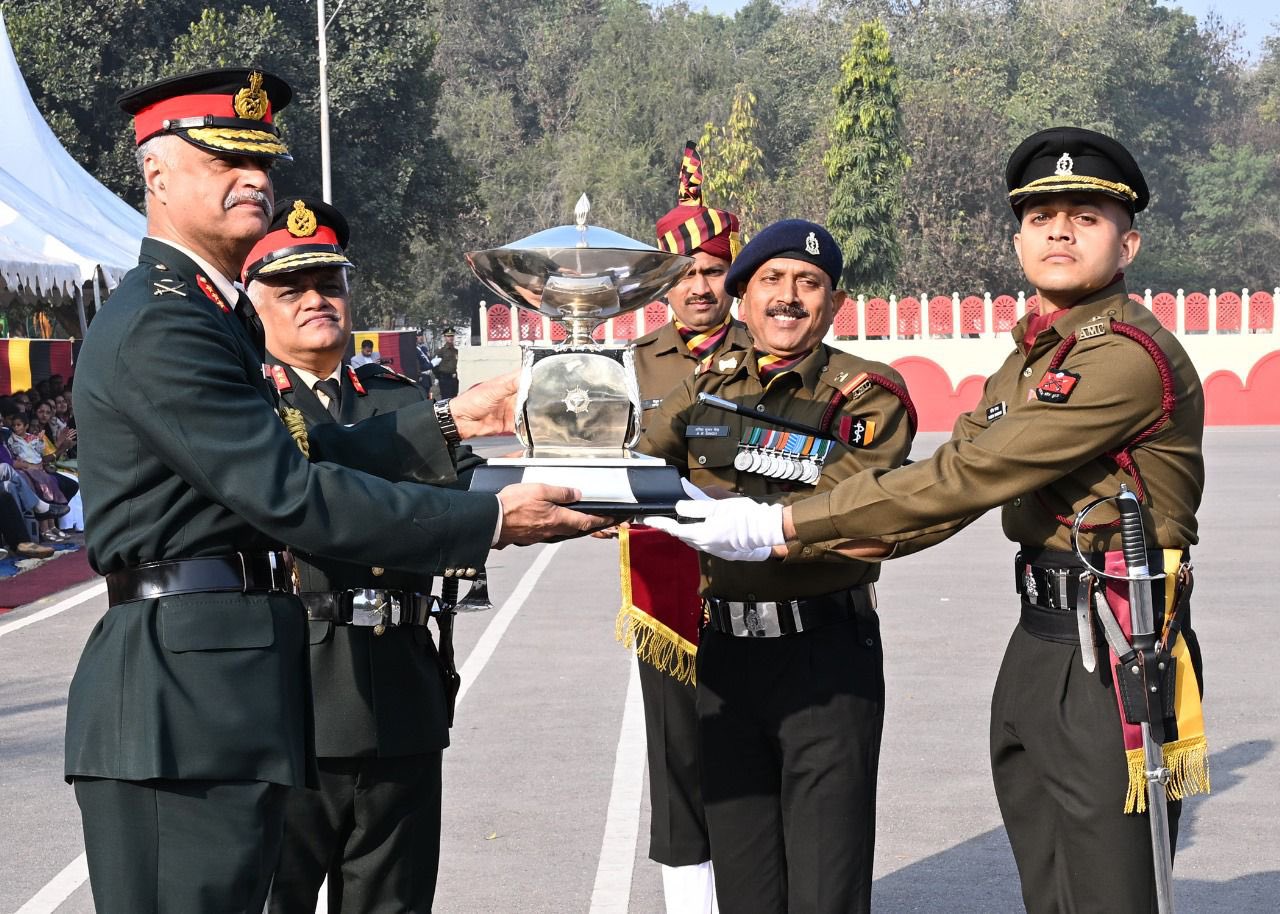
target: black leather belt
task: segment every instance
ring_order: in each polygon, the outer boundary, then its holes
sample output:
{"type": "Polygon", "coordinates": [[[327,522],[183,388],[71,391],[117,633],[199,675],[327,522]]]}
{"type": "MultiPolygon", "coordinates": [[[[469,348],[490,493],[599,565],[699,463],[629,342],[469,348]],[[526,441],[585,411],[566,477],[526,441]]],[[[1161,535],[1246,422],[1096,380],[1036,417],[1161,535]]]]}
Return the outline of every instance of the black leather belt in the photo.
{"type": "Polygon", "coordinates": [[[875,584],[863,584],[845,591],[791,601],[729,601],[710,597],[706,601],[709,626],[719,632],[738,637],[780,637],[846,621],[876,610],[875,584]]]}
{"type": "Polygon", "coordinates": [[[366,589],[318,592],[303,592],[299,594],[310,621],[329,621],[339,624],[359,626],[425,625],[440,606],[432,595],[396,590],[366,589]]]}
{"type": "MultiPolygon", "coordinates": [[[[1020,623],[1024,630],[1042,640],[1073,644],[1080,643],[1080,627],[1076,604],[1080,584],[1079,577],[1086,569],[1076,554],[1047,550],[1023,550],[1015,558],[1015,587],[1021,598],[1020,623]]],[[[1163,606],[1163,580],[1155,580],[1152,594],[1157,606],[1163,606]]],[[[1096,643],[1103,645],[1105,640],[1101,624],[1095,617],[1093,628],[1096,643]]],[[[1093,553],[1088,555],[1089,562],[1096,568],[1104,568],[1105,555],[1093,553]]],[[[1158,568],[1157,551],[1152,551],[1153,568],[1158,568]]]]}
{"type": "Polygon", "coordinates": [[[109,573],[106,578],[110,606],[139,600],[200,592],[296,592],[293,556],[285,550],[255,553],[236,553],[231,555],[170,560],[147,563],[109,573]]]}

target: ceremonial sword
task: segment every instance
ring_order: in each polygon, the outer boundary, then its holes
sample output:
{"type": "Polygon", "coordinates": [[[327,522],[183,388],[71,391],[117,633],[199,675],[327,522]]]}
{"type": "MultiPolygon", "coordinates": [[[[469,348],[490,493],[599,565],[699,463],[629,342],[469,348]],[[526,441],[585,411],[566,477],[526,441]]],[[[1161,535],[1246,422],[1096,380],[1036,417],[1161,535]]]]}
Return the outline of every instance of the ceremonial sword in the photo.
{"type": "MultiPolygon", "coordinates": [[[[1164,689],[1173,682],[1167,675],[1172,659],[1167,645],[1158,642],[1151,582],[1165,576],[1150,574],[1140,503],[1136,495],[1122,484],[1118,496],[1097,499],[1079,512],[1072,530],[1073,547],[1088,569],[1081,579],[1082,592],[1087,592],[1086,578],[1090,572],[1100,577],[1115,577],[1092,567],[1080,549],[1078,535],[1087,514],[1103,502],[1115,501],[1119,510],[1123,556],[1129,597],[1131,638],[1126,639],[1105,598],[1102,586],[1094,594],[1096,609],[1110,647],[1117,657],[1115,686],[1121,693],[1126,722],[1140,726],[1147,784],[1147,804],[1159,914],[1174,914],[1171,849],[1166,789],[1171,773],[1163,761],[1164,727],[1164,689]]],[[[1081,643],[1087,668],[1092,645],[1086,650],[1081,643]]],[[[1087,630],[1082,623],[1080,636],[1084,639],[1087,630]]]]}

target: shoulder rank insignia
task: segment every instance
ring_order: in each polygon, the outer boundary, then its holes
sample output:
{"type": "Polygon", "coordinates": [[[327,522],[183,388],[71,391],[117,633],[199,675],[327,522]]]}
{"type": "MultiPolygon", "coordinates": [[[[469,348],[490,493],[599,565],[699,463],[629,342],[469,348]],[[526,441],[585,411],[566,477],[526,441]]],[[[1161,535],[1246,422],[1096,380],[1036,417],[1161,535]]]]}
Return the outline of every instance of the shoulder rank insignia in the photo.
{"type": "Polygon", "coordinates": [[[1070,372],[1060,371],[1047,371],[1034,392],[1037,399],[1043,402],[1060,404],[1067,402],[1073,389],[1080,380],[1082,376],[1070,372]]]}
{"type": "Polygon", "coordinates": [[[159,280],[153,280],[153,296],[176,295],[186,298],[185,283],[175,279],[163,279],[159,280]]]}
{"type": "Polygon", "coordinates": [[[263,366],[269,370],[271,379],[276,389],[280,393],[285,393],[292,390],[292,384],[283,366],[279,365],[263,366]]]}
{"type": "Polygon", "coordinates": [[[347,370],[349,380],[353,388],[359,396],[364,396],[368,393],[360,380],[355,370],[348,365],[347,370]]]}
{"type": "Polygon", "coordinates": [[[196,278],[196,283],[202,293],[225,313],[230,313],[231,309],[225,302],[211,280],[202,274],[197,273],[196,278]]]}
{"type": "Polygon", "coordinates": [[[863,395],[872,386],[872,382],[866,372],[861,372],[850,377],[848,373],[842,371],[835,379],[838,388],[846,399],[855,399],[863,395]]]}
{"type": "Polygon", "coordinates": [[[1108,324],[1100,318],[1081,327],[1076,334],[1078,340],[1084,340],[1104,335],[1108,332],[1108,324]]]}

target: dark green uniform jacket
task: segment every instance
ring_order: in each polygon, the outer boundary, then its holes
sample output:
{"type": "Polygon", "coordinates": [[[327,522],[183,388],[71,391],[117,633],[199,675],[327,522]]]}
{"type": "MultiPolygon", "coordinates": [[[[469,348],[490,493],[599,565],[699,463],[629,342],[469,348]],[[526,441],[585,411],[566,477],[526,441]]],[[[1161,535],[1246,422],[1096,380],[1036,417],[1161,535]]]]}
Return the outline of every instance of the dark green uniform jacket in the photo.
{"type": "MultiPolygon", "coordinates": [[[[314,703],[316,754],[321,757],[400,756],[440,750],[449,744],[443,673],[431,634],[425,626],[387,627],[380,636],[367,626],[336,625],[329,621],[310,621],[309,628],[311,674],[314,703]]],[[[423,402],[427,394],[414,382],[380,365],[370,364],[355,370],[363,393],[352,384],[348,370],[341,370],[340,410],[337,421],[291,368],[283,366],[289,387],[280,391],[281,402],[300,410],[311,427],[340,422],[348,424],[423,402]]],[[[330,591],[371,588],[430,593],[433,580],[431,575],[378,568],[297,553],[301,591],[330,591]]]]}
{"type": "MultiPolygon", "coordinates": [[[[866,360],[823,345],[793,369],[763,390],[750,352],[714,358],[706,368],[667,395],[650,423],[639,449],[688,470],[691,481],[700,487],[717,486],[766,502],[800,492],[827,491],[865,467],[897,467],[909,454],[913,433],[903,401],[878,384],[860,385],[841,406],[832,425],[843,415],[874,423],[875,433],[869,445],[862,447],[833,446],[815,487],[738,470],[734,464],[740,442],[747,441],[751,427],[776,428],[735,413],[724,412],[696,402],[700,391],[816,427],[832,399],[848,381],[863,372],[879,374],[905,389],[901,376],[888,365],[866,360]]],[[[702,554],[703,595],[729,600],[773,601],[823,595],[879,579],[879,564],[856,561],[796,545],[784,562],[731,562],[702,554]]]]}
{"type": "MultiPolygon", "coordinates": [[[[274,390],[264,376],[261,355],[234,313],[202,292],[195,263],[160,240],[145,239],[139,262],[94,320],[77,364],[77,417],[81,435],[81,476],[90,562],[101,574],[151,561],[277,549],[286,544],[320,555],[417,573],[482,565],[497,522],[496,498],[405,483],[392,484],[324,461],[330,459],[389,477],[451,475],[453,469],[428,404],[377,416],[355,430],[333,423],[316,427],[308,463],[276,414],[274,390]]],[[[122,604],[109,609],[91,633],[70,688],[65,774],[139,780],[153,778],[262,780],[296,786],[306,780],[309,691],[304,617],[298,599],[284,594],[197,593],[122,604]]]]}
{"type": "MultiPolygon", "coordinates": [[[[1070,530],[1054,514],[1071,516],[1095,498],[1116,495],[1121,484],[1135,485],[1106,453],[1127,443],[1161,417],[1162,384],[1155,360],[1137,343],[1112,331],[1111,319],[1137,327],[1153,339],[1170,364],[1176,403],[1168,422],[1132,452],[1146,489],[1143,510],[1148,541],[1163,548],[1182,548],[1197,542],[1196,511],[1203,491],[1204,473],[1201,451],[1204,405],[1200,379],[1179,341],[1141,304],[1128,300],[1121,281],[1083,300],[1036,338],[1030,353],[1022,350],[1027,317],[1012,330],[1017,348],[988,381],[978,407],[958,419],[951,439],[930,458],[889,474],[863,472],[831,490],[792,506],[799,542],[811,544],[866,536],[900,544],[899,552],[914,550],[938,541],[990,508],[1001,505],[1004,530],[1009,539],[1026,547],[1071,551],[1070,530]],[[1065,399],[1037,395],[1049,364],[1064,339],[1075,332],[1080,339],[1060,368],[1077,378],[1065,399]]],[[[1111,528],[1086,537],[1083,547],[1090,552],[1120,549],[1119,531],[1111,528]]],[[[1090,523],[1103,524],[1115,518],[1114,506],[1103,506],[1090,516],[1090,523]]]]}

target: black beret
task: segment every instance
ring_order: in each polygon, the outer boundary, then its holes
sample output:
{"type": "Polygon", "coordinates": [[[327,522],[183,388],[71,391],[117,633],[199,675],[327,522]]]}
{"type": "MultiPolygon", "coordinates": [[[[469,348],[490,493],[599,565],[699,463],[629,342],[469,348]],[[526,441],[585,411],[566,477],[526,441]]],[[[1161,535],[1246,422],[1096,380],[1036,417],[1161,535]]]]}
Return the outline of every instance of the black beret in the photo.
{"type": "Polygon", "coordinates": [[[838,286],[843,267],[843,256],[839,246],[829,232],[818,224],[804,220],[792,219],[775,222],[761,230],[742,248],[726,273],[725,289],[736,297],[740,297],[745,286],[758,269],[769,260],[780,257],[808,262],[820,268],[830,277],[833,289],[838,286]]]}
{"type": "Polygon", "coordinates": [[[284,80],[259,68],[215,68],[167,78],[126,92],[116,100],[119,107],[134,118],[136,144],[140,145],[155,136],[172,133],[197,146],[215,152],[285,160],[291,160],[273,119],[292,100],[292,90],[284,80]]]}
{"type": "Polygon", "coordinates": [[[1123,202],[1133,214],[1142,211],[1149,203],[1149,191],[1144,177],[1132,154],[1119,142],[1101,133],[1077,127],[1056,127],[1037,132],[1023,141],[1010,156],[1005,175],[1011,205],[1016,216],[1020,214],[1022,204],[1032,196],[1073,191],[1100,193],[1123,202]]]}
{"type": "Polygon", "coordinates": [[[350,237],[348,222],[336,208],[318,199],[299,197],[278,201],[276,211],[266,235],[256,243],[246,259],[242,279],[246,283],[259,276],[272,276],[304,269],[331,267],[354,268],[344,252],[350,237]]]}

